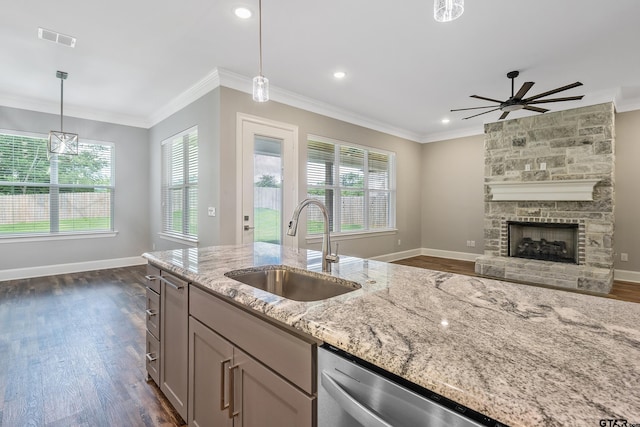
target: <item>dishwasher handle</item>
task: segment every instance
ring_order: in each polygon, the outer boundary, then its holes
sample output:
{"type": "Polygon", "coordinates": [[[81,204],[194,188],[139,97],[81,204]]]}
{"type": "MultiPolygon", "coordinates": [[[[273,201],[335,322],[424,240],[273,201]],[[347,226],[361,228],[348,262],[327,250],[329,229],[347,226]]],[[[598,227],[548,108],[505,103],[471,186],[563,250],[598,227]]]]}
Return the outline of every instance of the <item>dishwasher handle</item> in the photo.
{"type": "Polygon", "coordinates": [[[340,406],[344,410],[362,425],[370,427],[394,427],[385,421],[372,411],[353,397],[345,390],[325,371],[323,371],[321,381],[323,386],[328,393],[340,406]]]}

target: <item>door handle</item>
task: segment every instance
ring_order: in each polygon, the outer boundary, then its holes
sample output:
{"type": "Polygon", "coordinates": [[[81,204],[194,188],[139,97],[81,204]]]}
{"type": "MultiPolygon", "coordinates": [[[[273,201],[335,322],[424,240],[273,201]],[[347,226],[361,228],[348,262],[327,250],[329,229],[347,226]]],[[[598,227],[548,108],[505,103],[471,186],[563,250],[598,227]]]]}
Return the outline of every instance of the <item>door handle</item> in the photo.
{"type": "Polygon", "coordinates": [[[248,225],[244,225],[244,227],[243,227],[245,231],[251,230],[256,228],[248,225]]]}
{"type": "Polygon", "coordinates": [[[231,359],[228,359],[221,361],[220,372],[221,377],[220,384],[220,410],[223,411],[229,407],[229,403],[225,403],[224,397],[225,393],[225,366],[226,364],[231,362],[231,359]]]}
{"type": "Polygon", "coordinates": [[[370,427],[394,427],[388,423],[352,396],[345,390],[324,370],[321,377],[322,385],[331,397],[338,403],[340,407],[350,415],[362,425],[370,427]]]}
{"type": "Polygon", "coordinates": [[[156,316],[157,314],[157,312],[153,310],[149,309],[148,310],[147,308],[146,313],[149,318],[153,316],[156,316]]]}
{"type": "Polygon", "coordinates": [[[237,368],[238,370],[239,364],[234,366],[229,366],[229,383],[228,388],[229,396],[228,413],[228,417],[231,419],[237,416],[240,412],[235,411],[235,400],[234,391],[235,381],[235,377],[234,373],[237,368]]]}
{"type": "Polygon", "coordinates": [[[157,360],[157,357],[153,355],[155,354],[153,353],[147,353],[145,356],[149,362],[153,362],[157,360]]]}

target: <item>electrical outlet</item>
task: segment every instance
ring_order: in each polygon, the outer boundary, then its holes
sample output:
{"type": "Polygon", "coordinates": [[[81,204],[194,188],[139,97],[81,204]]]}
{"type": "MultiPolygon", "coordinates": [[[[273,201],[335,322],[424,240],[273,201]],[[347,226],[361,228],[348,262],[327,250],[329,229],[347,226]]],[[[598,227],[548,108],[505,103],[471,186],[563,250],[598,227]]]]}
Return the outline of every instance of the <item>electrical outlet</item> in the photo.
{"type": "Polygon", "coordinates": [[[525,167],[525,171],[529,171],[531,170],[531,166],[530,164],[526,164],[525,167]]]}
{"type": "Polygon", "coordinates": [[[216,215],[216,211],[215,207],[208,207],[208,216],[215,217],[216,215]]]}
{"type": "Polygon", "coordinates": [[[540,170],[546,170],[547,166],[546,162],[541,162],[540,165],[540,170]]]}
{"type": "Polygon", "coordinates": [[[467,247],[475,247],[475,241],[471,240],[467,240],[467,247]]]}
{"type": "Polygon", "coordinates": [[[399,247],[401,244],[401,239],[398,239],[397,244],[399,247]]]}
{"type": "Polygon", "coordinates": [[[621,253],[621,261],[627,262],[628,260],[628,253],[621,253]]]}

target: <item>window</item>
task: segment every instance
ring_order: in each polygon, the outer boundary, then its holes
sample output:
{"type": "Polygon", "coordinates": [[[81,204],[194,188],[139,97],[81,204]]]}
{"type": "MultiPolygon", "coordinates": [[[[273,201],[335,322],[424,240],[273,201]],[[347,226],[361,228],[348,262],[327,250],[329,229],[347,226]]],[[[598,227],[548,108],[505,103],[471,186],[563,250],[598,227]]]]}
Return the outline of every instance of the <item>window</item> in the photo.
{"type": "Polygon", "coordinates": [[[162,142],[162,185],[161,189],[162,209],[162,234],[192,241],[197,241],[198,183],[198,144],[197,127],[194,127],[171,137],[162,142]]]}
{"type": "MultiPolygon", "coordinates": [[[[337,233],[385,231],[395,227],[395,153],[368,148],[320,137],[309,135],[307,161],[307,185],[308,197],[319,199],[328,208],[331,231],[337,233]]],[[[323,225],[320,211],[316,209],[309,209],[307,228],[307,234],[323,233],[323,225]]]]}
{"type": "Polygon", "coordinates": [[[47,235],[61,233],[79,233],[113,231],[113,199],[114,189],[113,176],[114,144],[80,140],[78,155],[47,155],[47,136],[10,131],[0,131],[0,236],[33,235],[47,235]]]}

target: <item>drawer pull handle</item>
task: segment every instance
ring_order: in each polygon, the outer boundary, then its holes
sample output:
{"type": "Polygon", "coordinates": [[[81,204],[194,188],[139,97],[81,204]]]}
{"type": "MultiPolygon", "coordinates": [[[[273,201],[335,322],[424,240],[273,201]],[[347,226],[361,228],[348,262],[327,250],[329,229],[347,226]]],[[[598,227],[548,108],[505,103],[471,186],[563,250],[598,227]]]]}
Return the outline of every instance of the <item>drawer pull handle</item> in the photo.
{"type": "Polygon", "coordinates": [[[148,310],[147,308],[146,313],[148,316],[149,317],[156,316],[157,314],[157,312],[153,310],[149,309],[148,310]]]}
{"type": "Polygon", "coordinates": [[[157,357],[152,353],[148,353],[147,352],[146,357],[149,362],[153,362],[157,360],[157,357]]]}
{"type": "Polygon", "coordinates": [[[226,359],[221,362],[220,371],[221,380],[220,381],[220,410],[223,411],[229,407],[229,403],[225,403],[225,398],[224,400],[226,388],[225,385],[225,366],[226,364],[231,362],[231,359],[226,359]]]}
{"type": "Polygon", "coordinates": [[[166,284],[177,290],[180,290],[184,288],[184,285],[178,285],[170,281],[163,277],[160,277],[161,282],[162,281],[166,284]]]}
{"type": "Polygon", "coordinates": [[[235,405],[234,390],[235,378],[234,372],[240,365],[229,366],[229,383],[228,388],[229,394],[228,417],[231,419],[240,414],[235,411],[235,405]]]}
{"type": "Polygon", "coordinates": [[[145,279],[149,281],[154,281],[158,278],[157,276],[149,275],[145,275],[145,279]]]}

